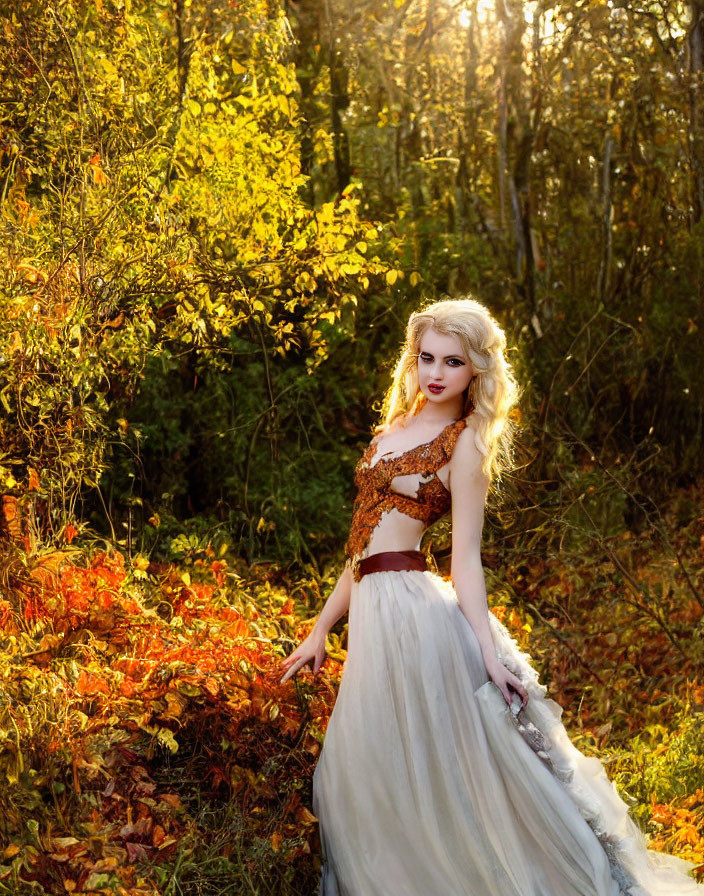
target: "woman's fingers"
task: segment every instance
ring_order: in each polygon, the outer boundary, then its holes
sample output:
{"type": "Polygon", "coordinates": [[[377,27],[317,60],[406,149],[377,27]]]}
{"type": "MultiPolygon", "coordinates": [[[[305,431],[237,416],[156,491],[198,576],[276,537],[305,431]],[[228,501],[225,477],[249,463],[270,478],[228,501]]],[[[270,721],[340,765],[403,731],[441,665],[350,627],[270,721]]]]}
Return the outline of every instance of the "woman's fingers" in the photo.
{"type": "Polygon", "coordinates": [[[515,676],[512,676],[511,684],[515,691],[520,695],[522,702],[522,706],[526,705],[528,701],[528,695],[527,691],[525,687],[519,679],[515,676]]]}
{"type": "Polygon", "coordinates": [[[291,677],[296,674],[296,673],[303,663],[301,662],[297,662],[292,665],[286,672],[284,676],[280,679],[280,683],[283,683],[291,677]]]}
{"type": "MultiPolygon", "coordinates": [[[[284,683],[289,678],[297,673],[297,672],[302,666],[311,664],[312,669],[315,657],[298,657],[286,672],[284,676],[280,679],[280,683],[284,683]]],[[[293,655],[291,655],[280,662],[283,664],[289,662],[293,659],[293,655]]]]}

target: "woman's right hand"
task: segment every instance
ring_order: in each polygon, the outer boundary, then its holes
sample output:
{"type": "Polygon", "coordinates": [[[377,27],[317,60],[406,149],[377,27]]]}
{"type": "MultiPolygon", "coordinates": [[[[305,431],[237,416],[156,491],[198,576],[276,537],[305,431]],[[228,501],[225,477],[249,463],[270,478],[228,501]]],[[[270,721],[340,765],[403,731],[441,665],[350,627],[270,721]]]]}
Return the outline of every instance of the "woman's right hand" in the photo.
{"type": "Polygon", "coordinates": [[[287,679],[296,674],[301,667],[311,663],[313,674],[317,674],[325,658],[325,646],[326,634],[313,629],[310,633],[293,652],[281,661],[281,666],[287,670],[279,683],[284,683],[287,679]]]}

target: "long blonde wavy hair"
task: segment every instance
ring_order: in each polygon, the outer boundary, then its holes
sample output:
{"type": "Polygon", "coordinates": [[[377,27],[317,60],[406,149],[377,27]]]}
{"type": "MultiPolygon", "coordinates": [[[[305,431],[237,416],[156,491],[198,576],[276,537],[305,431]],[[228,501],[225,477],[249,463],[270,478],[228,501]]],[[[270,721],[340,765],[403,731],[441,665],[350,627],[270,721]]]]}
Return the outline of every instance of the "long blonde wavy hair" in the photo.
{"type": "Polygon", "coordinates": [[[472,298],[458,298],[439,301],[411,315],[407,325],[405,344],[395,369],[392,383],[384,398],[381,410],[383,421],[377,425],[375,432],[382,431],[402,414],[415,415],[427,400],[420,390],[417,367],[421,338],[429,326],[443,334],[458,337],[465,355],[472,363],[474,375],[464,394],[463,418],[474,407],[473,416],[476,420],[475,443],[483,457],[482,470],[491,482],[500,479],[502,472],[512,464],[512,444],[515,426],[509,414],[519,398],[519,389],[510,364],[505,357],[506,340],[505,333],[486,307],[472,298]]]}

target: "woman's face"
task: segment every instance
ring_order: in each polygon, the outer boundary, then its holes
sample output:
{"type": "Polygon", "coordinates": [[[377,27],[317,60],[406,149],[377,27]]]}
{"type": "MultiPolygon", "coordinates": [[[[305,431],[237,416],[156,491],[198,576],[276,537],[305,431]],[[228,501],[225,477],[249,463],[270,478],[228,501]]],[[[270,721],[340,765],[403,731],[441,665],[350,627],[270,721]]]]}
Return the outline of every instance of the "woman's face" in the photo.
{"type": "Polygon", "coordinates": [[[449,407],[456,407],[458,403],[461,411],[462,394],[469,384],[473,375],[472,363],[463,352],[459,338],[454,335],[442,334],[430,326],[423,334],[420,341],[420,348],[417,364],[420,390],[430,403],[441,405],[450,402],[449,407]]]}

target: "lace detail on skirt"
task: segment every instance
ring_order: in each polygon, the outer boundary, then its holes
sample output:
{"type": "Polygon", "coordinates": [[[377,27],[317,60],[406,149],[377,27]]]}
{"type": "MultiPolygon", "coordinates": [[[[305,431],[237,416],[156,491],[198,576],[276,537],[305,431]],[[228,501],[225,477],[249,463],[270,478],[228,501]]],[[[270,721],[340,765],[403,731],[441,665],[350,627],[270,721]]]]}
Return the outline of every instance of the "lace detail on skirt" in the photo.
{"type": "MultiPolygon", "coordinates": [[[[490,623],[499,660],[520,680],[533,700],[516,712],[508,707],[497,686],[490,681],[476,693],[491,688],[495,693],[495,707],[511,721],[516,731],[562,785],[599,841],[608,859],[612,876],[619,889],[619,896],[650,896],[650,891],[642,886],[648,856],[657,855],[650,851],[646,852],[646,840],[641,830],[627,814],[627,807],[608,778],[602,765],[596,758],[587,758],[568,740],[561,722],[562,708],[554,701],[545,698],[547,688],[539,682],[537,672],[531,664],[529,655],[522,652],[506,627],[491,613],[490,623]],[[601,784],[602,794],[598,793],[576,764],[575,757],[591,765],[594,784],[601,784]],[[558,735],[562,735],[562,745],[555,744],[548,734],[550,722],[558,735]],[[603,790],[605,784],[611,791],[611,799],[605,802],[603,790]],[[625,834],[621,837],[614,829],[618,821],[625,834]],[[537,719],[528,718],[534,709],[538,715],[537,719]],[[632,868],[638,868],[637,878],[632,868]],[[611,823],[607,822],[607,809],[611,823]]],[[[663,866],[670,864],[670,874],[679,873],[684,877],[684,861],[662,854],[663,866]],[[681,864],[681,870],[673,871],[675,863],[681,864]]],[[[692,887],[697,886],[690,877],[692,887]]]]}

